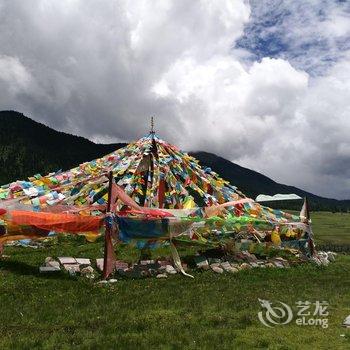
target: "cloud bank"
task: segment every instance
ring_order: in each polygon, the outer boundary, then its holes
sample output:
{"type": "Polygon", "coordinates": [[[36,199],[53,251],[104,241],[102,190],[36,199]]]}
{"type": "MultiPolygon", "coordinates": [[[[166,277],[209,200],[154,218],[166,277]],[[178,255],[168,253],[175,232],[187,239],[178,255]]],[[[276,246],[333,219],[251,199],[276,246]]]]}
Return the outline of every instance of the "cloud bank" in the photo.
{"type": "Polygon", "coordinates": [[[55,2],[40,0],[29,2],[0,0],[0,109],[14,109],[55,128],[87,137],[95,141],[112,142],[136,139],[148,132],[150,115],[156,115],[156,128],[160,136],[187,150],[205,150],[214,152],[242,165],[260,171],[278,181],[298,186],[321,195],[340,198],[350,198],[350,89],[349,10],[343,2],[313,1],[311,6],[297,7],[296,2],[223,0],[217,1],[167,1],[109,1],[63,0],[55,2]],[[266,17],[270,12],[270,23],[266,17]]]}

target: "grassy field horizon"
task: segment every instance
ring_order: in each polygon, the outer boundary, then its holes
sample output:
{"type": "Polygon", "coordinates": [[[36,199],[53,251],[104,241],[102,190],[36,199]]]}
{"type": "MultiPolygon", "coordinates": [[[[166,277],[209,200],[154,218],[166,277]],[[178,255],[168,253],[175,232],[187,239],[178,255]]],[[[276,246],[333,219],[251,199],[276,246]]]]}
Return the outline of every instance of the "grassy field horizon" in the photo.
{"type": "Polygon", "coordinates": [[[311,212],[312,225],[315,239],[316,243],[325,244],[323,243],[340,244],[346,244],[350,245],[350,213],[342,213],[320,212],[311,212]]]}

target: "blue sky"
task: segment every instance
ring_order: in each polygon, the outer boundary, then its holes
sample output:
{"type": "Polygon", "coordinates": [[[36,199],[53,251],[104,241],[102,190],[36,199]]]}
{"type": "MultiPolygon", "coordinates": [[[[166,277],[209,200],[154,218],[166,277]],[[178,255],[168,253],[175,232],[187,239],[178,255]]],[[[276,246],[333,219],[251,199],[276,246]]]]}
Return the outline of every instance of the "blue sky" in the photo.
{"type": "Polygon", "coordinates": [[[346,31],[337,33],[334,29],[338,26],[333,17],[337,16],[345,21],[350,21],[350,2],[345,0],[303,1],[287,1],[277,0],[269,1],[253,0],[249,2],[251,6],[251,13],[249,23],[245,26],[243,36],[235,42],[235,47],[248,50],[252,55],[250,60],[259,60],[265,57],[283,58],[289,61],[296,67],[304,70],[313,76],[324,74],[333,64],[344,57],[343,53],[350,49],[350,38],[346,31]],[[329,22],[334,23],[334,28],[320,29],[329,22]]]}

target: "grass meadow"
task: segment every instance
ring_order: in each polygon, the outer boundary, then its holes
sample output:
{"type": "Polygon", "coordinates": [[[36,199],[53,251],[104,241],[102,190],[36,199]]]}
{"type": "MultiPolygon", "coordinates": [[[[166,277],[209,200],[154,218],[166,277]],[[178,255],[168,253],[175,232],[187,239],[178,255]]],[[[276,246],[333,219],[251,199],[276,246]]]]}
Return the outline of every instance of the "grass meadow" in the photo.
{"type": "MultiPolygon", "coordinates": [[[[341,323],[350,312],[350,255],[339,254],[336,261],[327,267],[318,267],[311,263],[286,269],[256,269],[221,275],[210,271],[194,273],[195,280],[177,275],[164,279],[149,278],[141,279],[121,279],[111,286],[102,286],[81,277],[70,277],[64,272],[52,274],[39,274],[38,268],[47,256],[69,256],[94,258],[102,256],[103,243],[82,244],[81,240],[62,239],[58,244],[38,249],[11,247],[4,249],[9,258],[0,260],[0,349],[304,349],[350,349],[350,330],[341,327],[341,323]],[[261,309],[258,298],[287,303],[296,312],[296,301],[327,301],[329,305],[328,328],[317,326],[300,326],[294,322],[269,328],[259,322],[258,313],[261,309]]],[[[313,213],[312,217],[316,243],[350,244],[350,214],[313,213]]],[[[132,251],[130,259],[137,259],[136,252],[132,251]]],[[[125,256],[128,252],[123,250],[120,254],[125,256]]]]}

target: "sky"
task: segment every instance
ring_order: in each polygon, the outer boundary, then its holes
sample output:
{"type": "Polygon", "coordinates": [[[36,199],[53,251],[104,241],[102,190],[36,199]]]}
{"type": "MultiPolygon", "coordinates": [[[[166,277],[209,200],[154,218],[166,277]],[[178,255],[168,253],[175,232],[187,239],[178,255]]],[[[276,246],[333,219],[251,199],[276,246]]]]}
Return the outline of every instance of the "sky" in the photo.
{"type": "Polygon", "coordinates": [[[148,133],[151,115],[155,115],[155,128],[159,136],[185,150],[202,150],[215,153],[241,165],[263,173],[276,181],[299,187],[319,195],[350,200],[350,1],[330,0],[192,0],[59,0],[0,0],[0,110],[16,110],[53,128],[86,137],[96,142],[108,143],[134,140],[148,133]]]}

